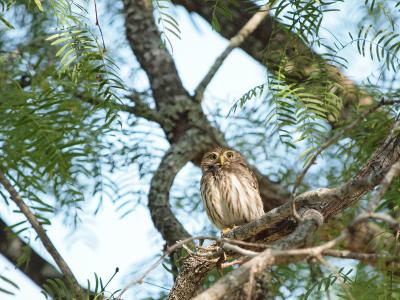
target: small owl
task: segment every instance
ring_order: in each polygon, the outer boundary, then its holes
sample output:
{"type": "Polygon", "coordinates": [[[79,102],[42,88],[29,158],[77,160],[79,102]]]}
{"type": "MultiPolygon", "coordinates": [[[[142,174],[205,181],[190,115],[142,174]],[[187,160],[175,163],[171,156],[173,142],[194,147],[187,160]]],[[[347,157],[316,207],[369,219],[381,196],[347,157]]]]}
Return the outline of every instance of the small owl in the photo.
{"type": "Polygon", "coordinates": [[[243,157],[236,151],[226,148],[218,147],[204,155],[201,164],[202,173],[201,184],[201,193],[206,212],[213,224],[224,231],[237,225],[243,224],[259,218],[264,214],[263,205],[260,195],[257,180],[252,172],[248,167],[243,157]]]}

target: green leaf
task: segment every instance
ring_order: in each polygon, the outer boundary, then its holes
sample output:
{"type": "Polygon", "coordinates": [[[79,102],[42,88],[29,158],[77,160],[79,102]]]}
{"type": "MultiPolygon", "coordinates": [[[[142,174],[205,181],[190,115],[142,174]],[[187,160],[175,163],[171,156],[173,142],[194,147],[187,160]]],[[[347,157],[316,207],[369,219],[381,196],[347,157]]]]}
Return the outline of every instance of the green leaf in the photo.
{"type": "Polygon", "coordinates": [[[0,16],[0,20],[10,29],[15,29],[13,25],[9,22],[1,15],[0,16]]]}
{"type": "Polygon", "coordinates": [[[18,285],[16,283],[9,279],[4,276],[0,275],[0,279],[1,279],[14,287],[19,290],[20,289],[18,285]]]}
{"type": "Polygon", "coordinates": [[[43,12],[43,6],[42,8],[41,0],[34,0],[34,1],[41,12],[42,10],[43,12]]]}

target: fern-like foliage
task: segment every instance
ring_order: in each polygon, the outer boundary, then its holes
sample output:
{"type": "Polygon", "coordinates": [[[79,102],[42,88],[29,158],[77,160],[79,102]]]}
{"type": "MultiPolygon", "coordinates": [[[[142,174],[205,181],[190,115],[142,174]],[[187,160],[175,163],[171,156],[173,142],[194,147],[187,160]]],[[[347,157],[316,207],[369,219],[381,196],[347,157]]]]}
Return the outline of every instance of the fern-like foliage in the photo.
{"type": "MultiPolygon", "coordinates": [[[[336,284],[340,286],[340,281],[344,285],[346,285],[345,288],[347,288],[347,283],[351,281],[351,279],[349,276],[353,271],[353,269],[347,270],[349,271],[344,271],[344,267],[342,267],[342,268],[338,270],[337,274],[333,273],[328,274],[328,276],[324,277],[319,280],[318,280],[303,294],[301,298],[302,300],[306,300],[311,298],[312,293],[320,292],[325,291],[323,292],[328,292],[329,289],[336,284]]],[[[348,297],[348,295],[345,296],[348,297]]]]}
{"type": "Polygon", "coordinates": [[[20,289],[18,285],[12,280],[3,275],[0,275],[0,293],[2,293],[10,295],[15,295],[15,291],[20,289]]]}
{"type": "Polygon", "coordinates": [[[286,24],[288,31],[295,31],[302,40],[307,44],[312,44],[312,42],[320,36],[320,31],[323,18],[330,12],[338,11],[338,9],[330,6],[339,2],[343,2],[343,0],[338,1],[326,0],[320,1],[298,0],[279,0],[275,1],[272,1],[272,11],[277,19],[282,21],[282,24],[286,24]]]}
{"type": "Polygon", "coordinates": [[[157,15],[156,19],[159,26],[160,30],[161,39],[165,47],[169,46],[172,51],[173,47],[170,37],[170,35],[174,36],[179,39],[181,39],[180,35],[181,33],[178,22],[176,20],[168,11],[169,7],[170,9],[171,1],[169,0],[153,0],[153,5],[155,9],[157,15]]]}
{"type": "MultiPolygon", "coordinates": [[[[1,77],[0,93],[2,97],[0,104],[0,167],[30,205],[39,220],[44,224],[50,224],[49,216],[61,208],[69,208],[67,213],[77,221],[89,182],[94,184],[93,193],[99,193],[105,190],[99,188],[107,176],[98,176],[105,158],[103,152],[106,145],[105,133],[116,130],[115,124],[118,117],[114,104],[119,102],[124,85],[118,75],[118,69],[114,61],[109,58],[106,51],[91,30],[85,9],[72,1],[51,1],[47,2],[35,1],[35,6],[22,2],[18,8],[36,15],[46,14],[51,15],[50,20],[58,25],[56,33],[43,37],[42,29],[37,33],[43,47],[36,49],[27,44],[14,51],[4,52],[0,55],[1,77]]],[[[9,2],[3,9],[17,9],[14,2],[9,2]]],[[[7,196],[1,193],[7,204],[7,196]]]]}
{"type": "MultiPolygon", "coordinates": [[[[294,34],[306,44],[317,49],[320,53],[315,57],[299,52],[294,55],[283,51],[278,64],[268,76],[267,82],[265,86],[266,104],[272,106],[266,118],[268,124],[274,124],[277,133],[281,142],[290,147],[294,148],[298,142],[303,141],[308,145],[303,154],[306,163],[322,142],[326,140],[331,124],[340,124],[340,113],[343,106],[343,97],[349,97],[343,94],[346,89],[346,81],[335,75],[329,65],[345,70],[351,62],[343,56],[344,51],[354,45],[361,56],[368,57],[379,64],[377,68],[380,73],[369,76],[363,92],[358,96],[354,90],[350,97],[365,97],[368,92],[375,101],[392,96],[398,88],[395,83],[397,77],[395,72],[399,67],[399,58],[400,42],[399,35],[396,30],[398,17],[391,13],[390,8],[397,7],[397,2],[390,5],[384,1],[366,1],[362,3],[366,8],[367,13],[372,13],[385,19],[388,27],[384,28],[385,24],[380,17],[375,17],[377,24],[370,23],[365,26],[365,22],[372,22],[370,17],[361,18],[361,24],[356,34],[349,33],[350,41],[344,36],[334,36],[322,26],[323,20],[328,14],[339,10],[337,1],[310,1],[304,0],[288,1],[283,0],[270,2],[272,12],[286,29],[294,34]],[[378,83],[391,75],[392,87],[383,89],[378,83]],[[322,30],[326,32],[332,39],[321,38],[322,30]]],[[[242,96],[232,107],[231,112],[236,110],[238,106],[243,107],[250,99],[259,95],[260,88],[264,85],[258,85],[242,96]]],[[[290,51],[290,42],[284,46],[290,51]]],[[[266,48],[266,56],[272,54],[266,48]]]]}
{"type": "MultiPolygon", "coordinates": [[[[107,289],[108,284],[112,281],[115,275],[118,271],[118,268],[115,273],[105,284],[101,278],[94,272],[94,285],[88,280],[86,289],[81,296],[80,299],[83,300],[95,299],[96,300],[111,300],[116,299],[117,294],[119,290],[114,291],[110,293],[107,289]]],[[[64,281],[58,278],[50,279],[44,284],[42,292],[46,299],[74,300],[76,297],[64,281]]]]}
{"type": "Polygon", "coordinates": [[[214,29],[219,32],[221,31],[221,25],[220,16],[224,16],[225,18],[230,19],[232,16],[232,11],[237,8],[241,6],[238,0],[207,0],[208,3],[206,3],[212,7],[212,15],[211,24],[213,28],[214,29]]]}
{"type": "MultiPolygon", "coordinates": [[[[267,94],[268,103],[271,107],[270,111],[265,118],[266,126],[273,125],[276,132],[278,133],[279,139],[282,143],[292,148],[296,148],[296,143],[303,141],[311,147],[305,151],[305,161],[307,162],[314,150],[326,139],[326,135],[330,127],[327,122],[334,120],[338,120],[342,106],[342,99],[337,96],[331,82],[326,81],[324,86],[324,82],[319,81],[320,89],[320,93],[316,93],[315,89],[308,91],[307,86],[297,83],[288,84],[284,79],[284,75],[281,73],[281,79],[270,76],[265,90],[267,94]]],[[[242,96],[232,107],[230,112],[234,112],[239,107],[243,107],[248,101],[254,97],[260,96],[264,91],[265,85],[259,85],[254,88],[242,96]]],[[[312,87],[312,81],[308,82],[312,87]]]]}
{"type": "Polygon", "coordinates": [[[357,37],[354,37],[350,32],[349,34],[351,41],[356,43],[358,51],[360,55],[365,56],[369,55],[372,60],[376,60],[389,70],[395,71],[398,69],[400,61],[398,54],[400,50],[400,36],[397,32],[387,29],[374,30],[374,26],[371,24],[367,26],[361,26],[358,32],[357,37]]]}
{"type": "Polygon", "coordinates": [[[267,118],[267,122],[274,122],[278,131],[279,135],[281,141],[291,147],[295,147],[294,143],[305,140],[310,143],[313,147],[317,147],[325,137],[325,134],[329,128],[327,124],[330,115],[337,119],[340,111],[341,101],[333,93],[325,92],[319,97],[314,93],[309,93],[304,86],[295,83],[288,85],[278,79],[272,78],[269,81],[269,90],[271,94],[271,103],[273,106],[272,114],[267,118]],[[295,142],[294,137],[293,130],[299,134],[295,142]]]}

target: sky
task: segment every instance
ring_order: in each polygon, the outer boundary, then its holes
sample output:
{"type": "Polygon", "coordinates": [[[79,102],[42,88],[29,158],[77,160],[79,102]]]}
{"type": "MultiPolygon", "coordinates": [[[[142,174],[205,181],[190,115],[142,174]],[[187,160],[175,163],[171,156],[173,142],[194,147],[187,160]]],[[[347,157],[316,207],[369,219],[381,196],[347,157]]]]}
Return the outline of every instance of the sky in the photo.
{"type": "MultiPolygon", "coordinates": [[[[104,279],[109,278],[118,266],[120,271],[116,279],[111,282],[110,290],[120,288],[122,283],[126,283],[128,275],[132,272],[132,266],[146,262],[148,266],[162,250],[163,243],[158,232],[154,228],[147,207],[139,205],[132,213],[121,220],[115,206],[108,201],[104,201],[104,205],[98,215],[92,217],[89,213],[84,216],[82,229],[71,233],[70,229],[65,227],[61,216],[52,220],[52,226],[47,227],[48,235],[70,266],[80,282],[85,283],[87,278],[94,279],[93,271],[104,279]]],[[[181,31],[181,40],[171,38],[173,45],[173,55],[185,87],[191,93],[219,54],[227,46],[227,41],[214,32],[210,30],[208,24],[199,17],[194,17],[198,28],[194,28],[192,22],[183,9],[177,9],[176,12],[181,31]]],[[[220,71],[213,80],[206,94],[208,98],[232,99],[246,92],[254,86],[254,76],[264,80],[265,70],[240,50],[235,50],[227,59],[220,71]],[[243,77],[239,77],[234,75],[238,69],[243,77]]],[[[38,288],[20,272],[14,270],[14,266],[0,256],[0,273],[5,275],[19,285],[21,291],[16,291],[16,296],[0,296],[3,300],[14,299],[45,299],[38,288]]],[[[10,224],[15,223],[22,218],[15,218],[11,211],[16,207],[1,205],[0,216],[10,224]]],[[[31,233],[31,246],[50,262],[53,261],[39,241],[34,241],[35,233],[31,233]]],[[[121,74],[129,74],[128,67],[122,69],[121,74]]],[[[197,224],[193,224],[189,229],[195,230],[197,224]]],[[[149,285],[141,287],[151,289],[155,287],[149,285]]],[[[121,174],[115,174],[116,179],[121,174]]],[[[93,207],[86,210],[93,211],[93,207]]]]}
{"type": "MultiPolygon", "coordinates": [[[[117,266],[120,271],[110,285],[110,290],[114,290],[123,286],[138,273],[140,267],[149,266],[161,252],[163,247],[163,242],[158,232],[154,228],[147,207],[139,204],[134,211],[122,219],[115,206],[108,201],[104,201],[104,205],[96,217],[92,214],[96,201],[90,201],[82,215],[83,223],[76,232],[65,226],[61,216],[55,217],[52,221],[52,226],[47,227],[48,233],[57,248],[71,267],[80,282],[84,284],[88,278],[93,280],[95,272],[105,280],[112,275],[117,266]]],[[[173,56],[185,87],[191,93],[201,80],[218,55],[223,51],[228,42],[210,28],[209,24],[196,15],[189,17],[185,10],[177,7],[174,11],[181,30],[181,40],[171,37],[173,48],[173,56]]],[[[204,106],[213,108],[215,99],[225,99],[230,104],[256,85],[265,82],[266,74],[265,68],[261,66],[241,50],[234,50],[213,79],[206,92],[206,100],[204,106]]],[[[9,296],[0,294],[0,298],[5,300],[44,299],[38,288],[0,255],[0,273],[11,279],[19,285],[20,290],[15,292],[17,296],[9,296]]],[[[374,67],[369,60],[358,56],[353,56],[350,69],[345,72],[354,80],[359,81],[372,71],[374,67]]],[[[9,224],[16,222],[22,218],[16,218],[12,211],[16,207],[0,204],[0,217],[5,219],[9,224]]],[[[25,232],[24,235],[30,235],[32,247],[50,262],[53,261],[32,232],[25,232]]],[[[148,284],[144,284],[133,289],[133,293],[127,294],[127,299],[135,299],[134,293],[145,290],[149,292],[158,292],[161,287],[155,287],[148,284]]],[[[331,17],[324,22],[324,26],[331,28],[337,27],[343,20],[337,17],[331,17]]],[[[195,232],[200,228],[197,221],[188,219],[184,222],[190,232],[195,232]]],[[[106,43],[112,43],[111,39],[115,33],[108,30],[104,26],[106,43]]],[[[131,65],[122,66],[121,74],[127,79],[131,65]]],[[[177,180],[184,178],[189,169],[185,168],[179,175],[177,180]]],[[[122,49],[130,56],[130,48],[122,49]]],[[[116,180],[121,174],[114,174],[116,180]]],[[[142,80],[139,75],[138,81],[142,80]]],[[[166,282],[167,288],[170,283],[166,282]]]]}

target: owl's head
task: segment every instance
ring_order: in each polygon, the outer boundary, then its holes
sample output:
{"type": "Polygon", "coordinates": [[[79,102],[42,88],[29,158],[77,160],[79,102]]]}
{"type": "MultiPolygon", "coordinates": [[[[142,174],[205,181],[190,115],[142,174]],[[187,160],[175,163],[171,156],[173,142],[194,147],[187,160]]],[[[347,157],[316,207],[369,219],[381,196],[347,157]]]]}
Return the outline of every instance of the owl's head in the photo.
{"type": "Polygon", "coordinates": [[[234,150],[228,148],[218,147],[206,153],[205,154],[201,162],[201,168],[203,173],[210,171],[216,171],[219,167],[227,166],[233,163],[245,163],[243,158],[240,153],[234,150]]]}

